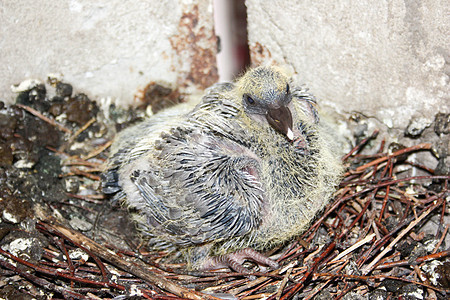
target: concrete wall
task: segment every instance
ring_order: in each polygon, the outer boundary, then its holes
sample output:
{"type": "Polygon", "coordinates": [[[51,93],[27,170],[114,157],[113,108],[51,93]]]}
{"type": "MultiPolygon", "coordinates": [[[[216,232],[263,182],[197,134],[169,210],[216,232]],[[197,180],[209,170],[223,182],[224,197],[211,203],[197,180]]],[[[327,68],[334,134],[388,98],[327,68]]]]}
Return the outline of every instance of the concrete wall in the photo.
{"type": "Polygon", "coordinates": [[[348,115],[355,111],[386,124],[387,131],[393,128],[405,129],[411,118],[419,119],[426,124],[431,123],[438,111],[450,113],[450,91],[449,86],[450,64],[450,2],[443,0],[398,0],[376,1],[364,0],[314,1],[310,0],[296,1],[269,1],[247,0],[250,46],[252,61],[256,64],[271,61],[292,66],[293,71],[297,73],[299,80],[307,85],[322,103],[333,107],[338,111],[348,115]]]}
{"type": "MultiPolygon", "coordinates": [[[[273,62],[289,65],[300,81],[306,84],[319,99],[322,105],[327,105],[346,115],[358,112],[383,125],[385,130],[405,128],[412,118],[424,126],[430,123],[438,111],[449,113],[450,35],[450,3],[444,0],[328,1],[269,1],[247,0],[249,41],[253,64],[273,62]]],[[[83,0],[39,1],[0,1],[0,99],[10,101],[14,98],[9,86],[30,77],[45,80],[47,73],[63,73],[64,80],[93,97],[110,96],[128,104],[151,81],[163,82],[187,92],[206,87],[217,80],[216,59],[217,41],[214,35],[212,0],[171,0],[155,1],[83,0]]]]}
{"type": "Polygon", "coordinates": [[[76,90],[85,92],[93,98],[110,96],[124,103],[131,103],[135,95],[151,81],[163,82],[175,88],[179,87],[187,92],[208,86],[217,80],[216,62],[217,43],[213,28],[213,17],[212,0],[188,1],[182,0],[141,1],[100,0],[96,1],[84,0],[44,0],[40,1],[23,0],[19,1],[0,1],[0,100],[11,102],[14,96],[9,87],[27,78],[36,78],[45,81],[48,73],[63,73],[65,81],[73,84],[76,90]]]}

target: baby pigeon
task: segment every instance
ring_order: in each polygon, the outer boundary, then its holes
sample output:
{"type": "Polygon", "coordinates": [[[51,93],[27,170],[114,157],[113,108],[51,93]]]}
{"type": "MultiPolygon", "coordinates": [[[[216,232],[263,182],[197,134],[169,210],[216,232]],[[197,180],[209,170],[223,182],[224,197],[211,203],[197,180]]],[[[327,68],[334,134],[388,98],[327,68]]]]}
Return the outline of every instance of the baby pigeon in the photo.
{"type": "Polygon", "coordinates": [[[340,179],[341,165],[331,131],[319,120],[314,97],[303,89],[293,86],[289,77],[279,68],[271,66],[250,69],[234,83],[223,83],[214,85],[208,89],[199,104],[194,107],[184,104],[162,111],[143,122],[121,132],[116,138],[102,184],[104,193],[113,194],[135,210],[137,223],[142,231],[149,236],[149,243],[155,249],[182,249],[192,269],[204,270],[227,266],[239,272],[249,271],[241,265],[246,258],[276,268],[276,263],[259,253],[300,234],[328,201],[340,179]]]}

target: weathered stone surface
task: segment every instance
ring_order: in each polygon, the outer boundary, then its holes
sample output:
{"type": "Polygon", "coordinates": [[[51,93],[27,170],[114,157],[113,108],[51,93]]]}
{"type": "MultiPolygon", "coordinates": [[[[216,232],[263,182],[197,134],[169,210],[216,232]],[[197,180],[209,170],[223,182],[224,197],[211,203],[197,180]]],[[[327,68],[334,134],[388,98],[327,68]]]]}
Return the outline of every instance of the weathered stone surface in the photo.
{"type": "Polygon", "coordinates": [[[62,73],[66,82],[70,82],[77,90],[87,92],[91,98],[111,96],[124,104],[132,103],[138,90],[143,90],[148,83],[157,82],[189,92],[209,85],[217,80],[217,73],[215,60],[217,43],[213,28],[212,0],[187,1],[183,0],[144,1],[99,1],[93,2],[88,0],[38,1],[25,0],[18,2],[4,1],[0,3],[1,37],[0,73],[2,80],[0,84],[0,99],[11,103],[15,96],[9,88],[27,78],[46,79],[48,73],[62,73]]]}
{"type": "Polygon", "coordinates": [[[267,1],[247,0],[246,4],[248,8],[249,37],[252,61],[257,64],[271,61],[292,66],[301,81],[305,83],[319,99],[321,103],[334,107],[338,112],[349,114],[355,111],[386,125],[385,130],[398,128],[401,135],[412,118],[420,118],[428,123],[432,122],[438,112],[446,113],[450,111],[450,91],[449,87],[450,61],[450,5],[448,1],[417,0],[401,1],[396,0],[382,1],[300,1],[267,1]]]}

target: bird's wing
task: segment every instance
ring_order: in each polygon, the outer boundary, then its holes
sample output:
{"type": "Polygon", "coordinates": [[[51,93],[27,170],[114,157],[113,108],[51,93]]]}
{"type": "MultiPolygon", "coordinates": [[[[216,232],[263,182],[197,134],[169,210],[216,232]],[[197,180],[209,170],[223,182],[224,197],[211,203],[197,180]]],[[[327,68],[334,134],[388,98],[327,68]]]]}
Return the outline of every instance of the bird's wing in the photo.
{"type": "Polygon", "coordinates": [[[138,124],[125,129],[117,135],[111,149],[112,156],[109,159],[104,172],[102,174],[102,191],[106,194],[115,194],[114,199],[123,199],[125,196],[119,182],[119,177],[120,169],[143,156],[152,149],[152,145],[154,140],[159,137],[160,133],[178,123],[181,116],[188,114],[192,109],[192,104],[188,103],[183,103],[158,113],[157,117],[150,118],[138,124]]]}
{"type": "Polygon", "coordinates": [[[294,88],[292,91],[292,95],[294,100],[297,100],[300,107],[305,114],[311,118],[311,119],[314,123],[318,123],[319,121],[319,117],[317,109],[317,102],[314,96],[308,92],[308,90],[304,88],[294,88]]]}
{"type": "Polygon", "coordinates": [[[243,235],[258,227],[261,222],[261,213],[263,202],[263,190],[258,180],[259,166],[257,157],[245,147],[223,137],[199,131],[195,129],[187,130],[179,127],[172,130],[171,134],[164,134],[158,146],[159,154],[152,163],[159,166],[158,170],[136,171],[132,174],[132,180],[138,189],[142,198],[141,211],[146,213],[149,230],[154,232],[159,238],[168,240],[175,244],[182,245],[202,244],[214,240],[226,239],[243,235]]]}
{"type": "Polygon", "coordinates": [[[234,119],[240,110],[225,96],[233,87],[232,83],[214,85],[207,90],[202,100],[195,109],[167,133],[162,133],[155,143],[155,148],[130,163],[134,166],[124,168],[132,171],[123,171],[122,175],[128,176],[135,188],[138,197],[128,195],[128,203],[146,215],[146,231],[152,233],[158,243],[164,241],[178,245],[190,245],[206,243],[210,241],[230,238],[243,235],[258,227],[261,222],[261,212],[263,204],[263,192],[259,179],[259,158],[241,142],[234,138],[242,134],[234,119]]]}

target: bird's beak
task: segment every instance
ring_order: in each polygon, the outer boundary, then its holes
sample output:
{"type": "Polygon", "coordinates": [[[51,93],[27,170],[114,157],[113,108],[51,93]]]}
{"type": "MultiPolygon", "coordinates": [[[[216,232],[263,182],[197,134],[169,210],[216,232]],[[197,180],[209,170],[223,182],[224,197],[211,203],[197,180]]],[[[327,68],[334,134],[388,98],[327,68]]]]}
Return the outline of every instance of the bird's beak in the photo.
{"type": "Polygon", "coordinates": [[[292,130],[293,124],[292,115],[288,107],[282,106],[278,108],[269,108],[266,117],[269,124],[277,131],[281,133],[286,136],[289,141],[292,141],[294,137],[292,130]]]}

